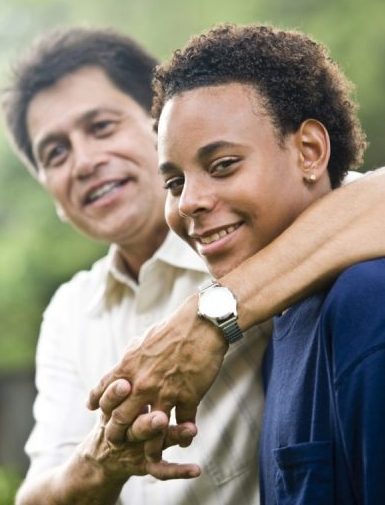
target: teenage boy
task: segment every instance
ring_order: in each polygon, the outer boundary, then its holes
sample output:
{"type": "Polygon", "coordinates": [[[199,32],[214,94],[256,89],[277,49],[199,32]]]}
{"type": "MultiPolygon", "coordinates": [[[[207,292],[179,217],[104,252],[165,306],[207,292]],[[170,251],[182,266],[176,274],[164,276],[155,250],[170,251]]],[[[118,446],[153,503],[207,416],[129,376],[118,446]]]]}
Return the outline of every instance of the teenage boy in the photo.
{"type": "MultiPolygon", "coordinates": [[[[364,146],[363,135],[350,94],[350,85],[324,47],[301,33],[254,25],[243,27],[229,25],[217,27],[193,40],[156,71],[154,113],[157,121],[160,170],[167,190],[166,219],[171,228],[204,257],[212,275],[218,279],[273,241],[316,200],[320,201],[342,182],[345,173],[360,160],[364,146]]],[[[385,267],[385,260],[381,258],[351,267],[341,274],[331,288],[302,300],[274,319],[274,331],[264,362],[265,408],[260,450],[261,504],[379,504],[385,503],[385,437],[383,427],[385,408],[385,267]]],[[[215,292],[224,289],[214,284],[201,292],[200,311],[206,318],[215,292]]]]}

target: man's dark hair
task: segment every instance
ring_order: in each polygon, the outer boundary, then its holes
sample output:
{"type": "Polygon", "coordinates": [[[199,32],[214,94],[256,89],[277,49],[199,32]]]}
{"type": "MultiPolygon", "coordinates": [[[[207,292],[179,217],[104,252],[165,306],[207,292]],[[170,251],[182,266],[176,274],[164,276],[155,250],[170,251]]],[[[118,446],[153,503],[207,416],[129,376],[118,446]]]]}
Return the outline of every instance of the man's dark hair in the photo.
{"type": "Polygon", "coordinates": [[[248,25],[241,26],[227,24],[218,26],[191,39],[185,48],[175,51],[170,61],[157,67],[153,83],[154,90],[153,115],[157,122],[166,101],[176,95],[195,88],[238,82],[253,86],[261,98],[264,106],[270,115],[280,140],[284,139],[285,135],[295,132],[303,121],[311,118],[320,121],[328,131],[331,143],[331,154],[328,169],[332,187],[338,186],[348,170],[361,165],[366,143],[365,137],[357,116],[357,105],[351,97],[352,86],[335,62],[331,60],[325,47],[299,32],[282,30],[267,26],[248,25]]]}
{"type": "Polygon", "coordinates": [[[116,87],[131,97],[146,110],[150,112],[152,97],[151,81],[153,70],[157,61],[129,37],[121,35],[110,29],[105,30],[81,28],[60,29],[49,33],[35,43],[22,60],[18,62],[13,70],[13,84],[4,93],[3,105],[8,129],[19,152],[36,171],[36,162],[34,158],[26,123],[28,107],[32,99],[41,91],[53,85],[68,74],[87,66],[96,66],[103,70],[116,87]]]}

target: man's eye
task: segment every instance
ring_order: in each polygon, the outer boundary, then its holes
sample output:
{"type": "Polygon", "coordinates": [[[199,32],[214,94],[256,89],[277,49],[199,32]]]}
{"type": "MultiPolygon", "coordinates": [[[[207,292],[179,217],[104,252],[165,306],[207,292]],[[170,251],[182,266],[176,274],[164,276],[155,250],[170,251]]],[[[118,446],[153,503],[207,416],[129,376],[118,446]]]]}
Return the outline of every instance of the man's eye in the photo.
{"type": "Polygon", "coordinates": [[[169,191],[174,196],[178,196],[181,192],[183,188],[184,182],[184,177],[180,176],[176,177],[173,177],[165,181],[164,188],[169,191]]]}
{"type": "Polygon", "coordinates": [[[108,135],[114,131],[116,126],[116,122],[111,120],[101,120],[92,124],[91,129],[94,134],[100,136],[108,135]]]}
{"type": "Polygon", "coordinates": [[[63,163],[66,158],[68,150],[66,146],[59,144],[61,145],[56,145],[49,149],[48,149],[43,158],[43,164],[45,168],[54,167],[58,166],[63,163]]]}

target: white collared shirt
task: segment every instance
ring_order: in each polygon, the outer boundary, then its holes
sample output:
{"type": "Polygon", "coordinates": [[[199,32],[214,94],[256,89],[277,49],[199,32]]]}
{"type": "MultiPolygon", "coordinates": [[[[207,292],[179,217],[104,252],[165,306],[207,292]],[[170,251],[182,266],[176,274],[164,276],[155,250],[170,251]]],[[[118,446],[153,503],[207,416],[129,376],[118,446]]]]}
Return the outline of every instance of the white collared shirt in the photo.
{"type": "MultiPolygon", "coordinates": [[[[124,273],[116,247],[112,247],[108,255],[96,263],[90,271],[78,273],[72,280],[59,288],[45,312],[37,352],[37,379],[38,395],[34,406],[35,426],[25,447],[32,461],[27,479],[63,462],[95,424],[98,413],[90,412],[85,406],[89,390],[96,385],[102,375],[117,363],[127,345],[135,345],[150,326],[157,323],[170,313],[207,278],[205,268],[199,257],[171,232],[153,257],[142,266],[138,284],[124,273]]],[[[214,384],[199,406],[197,421],[199,433],[189,449],[171,448],[164,453],[168,461],[199,463],[203,470],[200,478],[189,480],[157,481],[150,476],[130,478],[122,490],[121,499],[122,505],[215,505],[254,504],[258,502],[258,442],[262,411],[262,393],[260,377],[260,362],[270,330],[261,326],[253,329],[245,338],[231,346],[219,375],[214,384]]]]}

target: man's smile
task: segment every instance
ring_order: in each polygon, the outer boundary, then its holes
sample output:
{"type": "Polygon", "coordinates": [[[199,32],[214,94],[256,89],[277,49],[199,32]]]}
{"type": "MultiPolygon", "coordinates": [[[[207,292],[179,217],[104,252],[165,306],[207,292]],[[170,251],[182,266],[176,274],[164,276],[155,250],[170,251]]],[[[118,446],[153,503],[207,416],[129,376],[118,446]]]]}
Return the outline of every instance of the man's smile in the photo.
{"type": "Polygon", "coordinates": [[[118,188],[126,184],[130,180],[132,180],[132,177],[125,177],[127,178],[117,180],[109,181],[104,182],[100,184],[88,191],[84,198],[84,205],[88,205],[91,204],[114,191],[118,188]]]}

